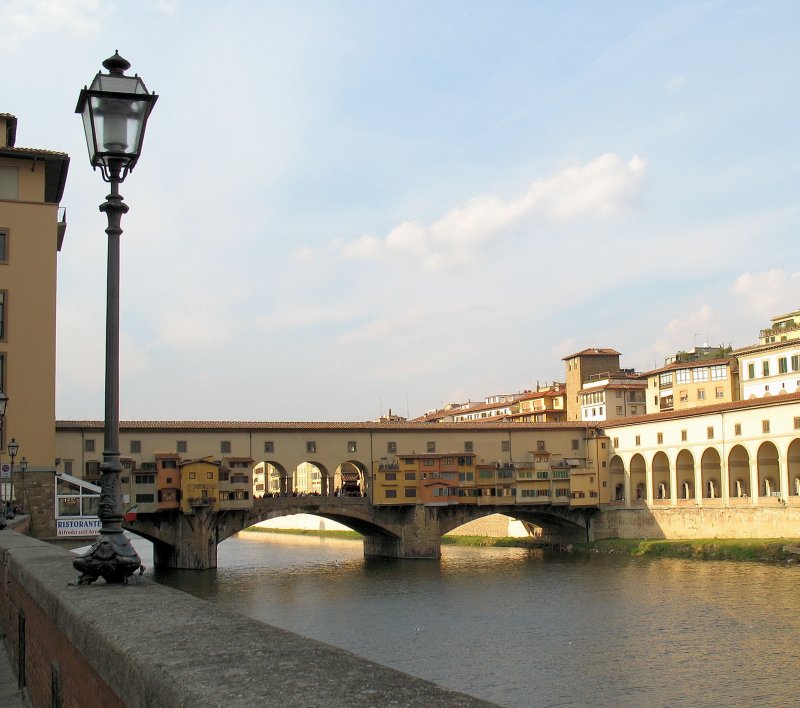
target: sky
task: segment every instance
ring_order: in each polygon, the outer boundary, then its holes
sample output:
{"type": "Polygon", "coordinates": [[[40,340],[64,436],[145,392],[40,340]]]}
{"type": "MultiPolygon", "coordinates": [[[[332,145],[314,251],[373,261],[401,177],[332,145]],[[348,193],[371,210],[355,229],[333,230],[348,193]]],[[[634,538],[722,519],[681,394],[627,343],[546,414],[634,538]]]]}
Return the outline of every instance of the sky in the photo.
{"type": "Polygon", "coordinates": [[[56,414],[59,419],[103,418],[106,222],[98,207],[109,190],[89,164],[80,117],[74,113],[79,92],[117,49],[159,99],[151,115],[141,158],[120,189],[131,211],[123,217],[120,416],[124,420],[372,421],[388,411],[414,417],[430,409],[565,379],[563,358],[587,347],[614,347],[624,368],[651,371],[677,351],[703,345],[754,344],[771,317],[800,308],[800,130],[800,4],[793,0],[628,1],[624,0],[383,0],[204,1],[0,0],[0,111],[18,116],[17,146],[65,151],[72,159],[64,197],[68,226],[58,265],[57,386],[56,414]]]}

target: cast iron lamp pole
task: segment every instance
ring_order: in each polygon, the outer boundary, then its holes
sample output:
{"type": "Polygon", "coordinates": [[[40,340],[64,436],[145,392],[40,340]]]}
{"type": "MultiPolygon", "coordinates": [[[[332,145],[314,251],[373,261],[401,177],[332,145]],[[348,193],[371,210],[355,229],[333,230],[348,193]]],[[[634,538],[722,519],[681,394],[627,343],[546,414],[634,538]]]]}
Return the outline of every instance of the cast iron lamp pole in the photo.
{"type": "Polygon", "coordinates": [[[119,280],[121,217],[129,210],[119,193],[119,185],[135,165],[140,155],[147,119],[158,97],[148,92],[139,76],[124,76],[131,63],[116,53],[102,63],[109,74],[98,73],[91,86],[81,91],[76,111],[82,114],[91,165],[100,168],[104,181],[110,183],[110,193],[99,209],[107,215],[108,226],[106,232],[108,239],[105,389],[104,446],[100,483],[101,488],[98,513],[101,523],[100,534],[88,552],[74,560],[73,566],[81,572],[77,584],[91,583],[101,576],[109,583],[124,583],[141,565],[141,560],[122,530],[124,511],[120,474],[122,469],[119,447],[119,280]]]}
{"type": "MultiPolygon", "coordinates": [[[[4,428],[3,427],[5,414],[9,398],[1,389],[0,392],[0,451],[2,451],[4,440],[3,436],[4,432],[4,428]]],[[[0,504],[3,504],[3,484],[1,476],[0,479],[0,504]]],[[[6,524],[2,514],[0,514],[0,530],[5,528],[6,524]]]]}
{"type": "Polygon", "coordinates": [[[3,511],[5,518],[10,518],[9,513],[10,508],[13,508],[13,496],[14,498],[13,484],[14,462],[19,449],[19,445],[13,437],[7,446],[7,447],[11,462],[10,465],[10,478],[8,499],[6,499],[3,511]]]}

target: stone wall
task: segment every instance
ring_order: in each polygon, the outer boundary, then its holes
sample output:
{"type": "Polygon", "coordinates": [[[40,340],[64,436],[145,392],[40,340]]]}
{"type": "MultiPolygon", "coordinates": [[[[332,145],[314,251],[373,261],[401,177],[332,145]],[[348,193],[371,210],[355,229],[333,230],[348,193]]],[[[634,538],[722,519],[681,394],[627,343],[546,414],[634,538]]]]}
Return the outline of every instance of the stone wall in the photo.
{"type": "Polygon", "coordinates": [[[91,586],[68,586],[79,575],[72,567],[72,553],[7,529],[0,532],[0,553],[3,559],[3,586],[0,590],[0,628],[16,673],[22,655],[27,697],[34,708],[58,705],[68,708],[106,707],[153,708],[224,706],[231,708],[259,706],[356,706],[396,705],[441,707],[489,705],[476,699],[450,691],[313,640],[250,620],[188,595],[134,575],[128,586],[108,585],[101,580],[91,586]]]}
{"type": "Polygon", "coordinates": [[[800,508],[788,507],[740,507],[733,508],[709,508],[607,509],[593,521],[592,528],[595,540],[610,538],[649,539],[697,539],[720,538],[740,539],[759,538],[800,538],[800,508]]]}

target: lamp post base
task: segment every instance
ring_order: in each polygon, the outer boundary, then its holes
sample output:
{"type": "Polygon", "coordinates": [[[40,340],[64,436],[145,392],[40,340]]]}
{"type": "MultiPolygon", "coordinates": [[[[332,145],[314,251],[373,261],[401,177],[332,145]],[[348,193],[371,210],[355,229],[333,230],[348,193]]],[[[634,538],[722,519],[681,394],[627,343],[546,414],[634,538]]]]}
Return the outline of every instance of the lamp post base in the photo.
{"type": "Polygon", "coordinates": [[[130,576],[137,570],[143,572],[144,568],[138,555],[132,546],[129,539],[121,531],[109,533],[101,533],[87,553],[75,559],[72,564],[82,575],[73,583],[77,585],[90,584],[102,576],[108,584],[119,583],[126,584],[130,576]]]}

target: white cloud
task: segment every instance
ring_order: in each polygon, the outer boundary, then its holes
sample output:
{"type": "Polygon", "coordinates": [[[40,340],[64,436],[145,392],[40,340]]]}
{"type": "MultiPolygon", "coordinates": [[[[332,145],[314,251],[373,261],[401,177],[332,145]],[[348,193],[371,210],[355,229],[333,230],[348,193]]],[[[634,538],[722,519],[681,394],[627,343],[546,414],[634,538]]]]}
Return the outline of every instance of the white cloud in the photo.
{"type": "Polygon", "coordinates": [[[800,304],[800,272],[788,273],[780,269],[774,269],[758,273],[744,272],[734,283],[733,292],[744,300],[740,306],[750,313],[759,316],[766,326],[770,318],[798,308],[800,304]]]}
{"type": "Polygon", "coordinates": [[[72,32],[82,35],[93,34],[99,30],[101,17],[110,9],[110,5],[99,0],[12,0],[0,6],[0,24],[3,28],[3,43],[6,49],[10,49],[22,40],[34,35],[55,32],[72,32]]]}
{"type": "MultiPolygon", "coordinates": [[[[627,163],[614,154],[605,154],[583,166],[566,168],[552,177],[536,179],[524,194],[515,199],[505,200],[490,194],[479,195],[457,206],[429,225],[416,221],[406,221],[396,226],[382,239],[370,233],[349,241],[339,239],[333,243],[334,250],[343,259],[377,260],[390,254],[403,255],[416,261],[422,268],[437,269],[451,264],[473,261],[491,243],[502,237],[513,227],[527,220],[539,219],[544,222],[558,225],[584,218],[607,218],[623,214],[632,197],[640,190],[646,171],[646,162],[636,154],[627,163]]],[[[309,249],[303,249],[302,256],[310,257],[309,249]]]]}

